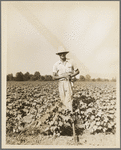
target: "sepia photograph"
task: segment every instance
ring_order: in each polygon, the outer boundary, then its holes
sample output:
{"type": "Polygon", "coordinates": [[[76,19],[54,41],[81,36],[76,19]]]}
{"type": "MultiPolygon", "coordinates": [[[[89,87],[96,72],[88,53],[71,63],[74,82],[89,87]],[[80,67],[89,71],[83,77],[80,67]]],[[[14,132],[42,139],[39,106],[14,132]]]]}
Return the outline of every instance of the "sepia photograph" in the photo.
{"type": "Polygon", "coordinates": [[[2,133],[1,137],[2,143],[2,148],[18,148],[23,149],[27,148],[31,149],[36,148],[63,148],[120,148],[120,62],[120,42],[119,38],[120,32],[120,1],[1,1],[1,74],[1,87],[2,91],[1,104],[1,121],[2,133]]]}

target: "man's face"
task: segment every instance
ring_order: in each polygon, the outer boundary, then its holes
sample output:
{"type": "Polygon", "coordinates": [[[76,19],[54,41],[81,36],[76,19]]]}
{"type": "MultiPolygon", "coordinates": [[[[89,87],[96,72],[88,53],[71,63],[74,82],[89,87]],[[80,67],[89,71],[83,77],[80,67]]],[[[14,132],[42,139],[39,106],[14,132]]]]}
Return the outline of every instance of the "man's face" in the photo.
{"type": "Polygon", "coordinates": [[[66,54],[68,53],[62,53],[60,54],[59,55],[61,60],[65,61],[66,59],[66,54]]]}

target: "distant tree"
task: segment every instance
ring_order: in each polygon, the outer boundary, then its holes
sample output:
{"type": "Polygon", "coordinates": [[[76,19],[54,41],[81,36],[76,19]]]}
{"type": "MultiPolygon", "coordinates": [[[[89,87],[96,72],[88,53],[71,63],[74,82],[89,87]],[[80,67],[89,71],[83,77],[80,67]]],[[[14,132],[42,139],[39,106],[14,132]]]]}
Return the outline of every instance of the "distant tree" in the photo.
{"type": "Polygon", "coordinates": [[[28,72],[27,71],[24,75],[24,81],[26,81],[30,80],[30,73],[28,72]]]}
{"type": "Polygon", "coordinates": [[[94,82],[97,80],[94,78],[91,80],[94,82]]]}
{"type": "Polygon", "coordinates": [[[16,75],[15,80],[18,81],[23,81],[24,77],[23,73],[21,72],[17,72],[16,75]]]}
{"type": "Polygon", "coordinates": [[[72,80],[74,82],[78,80],[76,77],[73,77],[72,80]]]}
{"type": "Polygon", "coordinates": [[[80,75],[79,80],[81,81],[85,81],[85,77],[82,75],[80,75]]]}
{"type": "Polygon", "coordinates": [[[33,74],[30,74],[30,80],[31,82],[33,78],[33,74]]]}
{"type": "Polygon", "coordinates": [[[91,77],[88,73],[85,78],[86,78],[87,81],[90,81],[91,77]]]}
{"type": "Polygon", "coordinates": [[[45,76],[41,76],[40,79],[40,81],[44,81],[45,80],[45,76]]]}
{"type": "Polygon", "coordinates": [[[44,77],[46,78],[43,80],[48,81],[52,81],[53,79],[51,75],[45,75],[44,77]]]}
{"type": "Polygon", "coordinates": [[[12,74],[8,74],[7,77],[7,81],[10,81],[14,80],[13,74],[11,73],[12,74]]]}
{"type": "Polygon", "coordinates": [[[38,80],[36,76],[32,75],[31,74],[30,79],[31,81],[35,81],[38,80]]]}
{"type": "Polygon", "coordinates": [[[116,78],[112,78],[112,80],[110,81],[116,82],[116,78]]]}
{"type": "Polygon", "coordinates": [[[95,79],[98,81],[102,81],[102,79],[100,78],[95,79]]]}
{"type": "Polygon", "coordinates": [[[102,81],[107,82],[109,81],[109,79],[105,79],[102,81]]]}
{"type": "Polygon", "coordinates": [[[37,80],[39,80],[41,76],[40,73],[41,72],[36,71],[33,76],[34,77],[32,77],[34,81],[37,80]]]}

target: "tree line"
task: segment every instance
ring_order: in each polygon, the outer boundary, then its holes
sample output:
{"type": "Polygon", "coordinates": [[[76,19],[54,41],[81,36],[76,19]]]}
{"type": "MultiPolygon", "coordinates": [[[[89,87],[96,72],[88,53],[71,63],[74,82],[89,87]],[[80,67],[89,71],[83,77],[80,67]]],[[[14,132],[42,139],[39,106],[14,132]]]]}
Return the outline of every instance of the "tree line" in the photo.
{"type": "Polygon", "coordinates": [[[94,79],[96,78],[92,78],[91,80],[91,77],[88,73],[86,76],[80,75],[80,76],[79,80],[82,81],[91,81],[95,82],[96,81],[101,82],[99,81],[110,82],[108,81],[116,82],[116,78],[112,78],[111,80],[104,78],[106,79],[99,78],[101,77],[94,79]]]}
{"type": "MultiPolygon", "coordinates": [[[[36,80],[41,81],[53,81],[53,79],[52,75],[46,75],[42,76],[39,71],[37,71],[33,74],[29,74],[31,73],[27,72],[24,74],[21,72],[17,72],[15,76],[15,78],[12,73],[7,75],[7,81],[38,81],[36,80]]],[[[78,80],[75,76],[74,80],[77,81],[75,80],[84,81],[94,81],[92,82],[99,81],[111,81],[116,82],[116,78],[114,78],[110,79],[112,80],[99,78],[95,79],[96,78],[91,79],[91,77],[88,73],[86,76],[80,75],[79,79],[78,80]]]]}
{"type": "Polygon", "coordinates": [[[31,73],[27,72],[24,74],[21,72],[17,72],[15,76],[15,78],[12,73],[7,75],[7,81],[37,81],[35,80],[44,81],[52,81],[53,79],[54,78],[50,75],[48,75],[42,76],[39,71],[37,71],[33,74],[29,74],[31,73]]]}

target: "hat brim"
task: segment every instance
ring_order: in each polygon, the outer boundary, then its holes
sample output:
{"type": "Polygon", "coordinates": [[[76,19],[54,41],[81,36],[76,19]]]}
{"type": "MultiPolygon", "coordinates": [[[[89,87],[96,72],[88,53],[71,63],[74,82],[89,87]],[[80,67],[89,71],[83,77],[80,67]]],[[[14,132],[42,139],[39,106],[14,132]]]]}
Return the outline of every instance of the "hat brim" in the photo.
{"type": "Polygon", "coordinates": [[[66,54],[70,52],[68,51],[64,52],[59,52],[55,54],[57,55],[61,54],[66,53],[66,54]]]}

